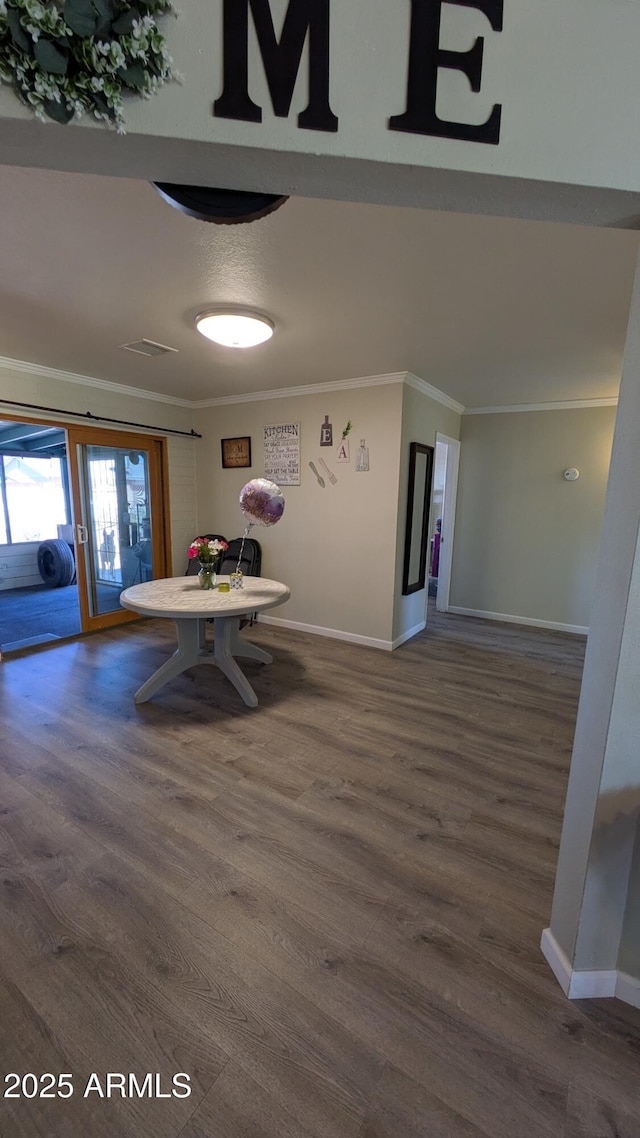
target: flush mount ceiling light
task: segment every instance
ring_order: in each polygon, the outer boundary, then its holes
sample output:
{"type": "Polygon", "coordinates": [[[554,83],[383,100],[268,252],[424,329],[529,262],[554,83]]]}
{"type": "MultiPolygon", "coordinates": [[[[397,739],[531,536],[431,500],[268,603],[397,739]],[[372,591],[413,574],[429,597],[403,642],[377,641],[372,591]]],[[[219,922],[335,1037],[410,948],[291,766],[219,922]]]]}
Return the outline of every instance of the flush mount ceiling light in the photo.
{"type": "Polygon", "coordinates": [[[255,346],[268,340],[273,335],[274,325],[272,321],[263,315],[247,311],[218,309],[201,313],[196,319],[196,326],[199,332],[214,342],[226,347],[245,348],[255,346]]]}

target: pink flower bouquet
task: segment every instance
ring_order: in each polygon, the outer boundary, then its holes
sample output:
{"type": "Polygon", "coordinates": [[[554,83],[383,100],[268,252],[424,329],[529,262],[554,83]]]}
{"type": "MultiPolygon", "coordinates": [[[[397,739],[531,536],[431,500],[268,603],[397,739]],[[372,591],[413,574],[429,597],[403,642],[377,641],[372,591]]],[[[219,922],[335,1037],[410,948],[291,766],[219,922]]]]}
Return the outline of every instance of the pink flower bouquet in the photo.
{"type": "Polygon", "coordinates": [[[205,537],[197,537],[191,544],[188,550],[188,556],[191,560],[197,558],[202,566],[208,566],[214,568],[222,553],[228,549],[228,545],[224,540],[218,539],[208,539],[205,537]]]}

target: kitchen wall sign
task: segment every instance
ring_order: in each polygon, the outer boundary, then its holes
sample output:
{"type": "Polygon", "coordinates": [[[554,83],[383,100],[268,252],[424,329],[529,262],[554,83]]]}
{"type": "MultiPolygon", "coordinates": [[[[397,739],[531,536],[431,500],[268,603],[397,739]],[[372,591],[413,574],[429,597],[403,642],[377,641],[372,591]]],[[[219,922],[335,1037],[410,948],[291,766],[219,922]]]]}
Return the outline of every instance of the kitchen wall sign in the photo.
{"type": "Polygon", "coordinates": [[[264,426],[263,430],[264,450],[264,464],[265,478],[274,482],[279,486],[292,485],[300,485],[300,423],[289,423],[264,426]]]}

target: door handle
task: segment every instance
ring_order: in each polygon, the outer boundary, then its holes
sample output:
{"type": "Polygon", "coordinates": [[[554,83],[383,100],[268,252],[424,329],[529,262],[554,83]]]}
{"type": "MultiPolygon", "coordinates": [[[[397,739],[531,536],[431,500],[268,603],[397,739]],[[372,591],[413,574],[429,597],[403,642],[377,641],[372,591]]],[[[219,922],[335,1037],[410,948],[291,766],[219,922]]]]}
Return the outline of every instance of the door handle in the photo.
{"type": "Polygon", "coordinates": [[[88,530],[86,526],[79,524],[76,525],[77,539],[79,544],[86,544],[88,541],[88,530]]]}

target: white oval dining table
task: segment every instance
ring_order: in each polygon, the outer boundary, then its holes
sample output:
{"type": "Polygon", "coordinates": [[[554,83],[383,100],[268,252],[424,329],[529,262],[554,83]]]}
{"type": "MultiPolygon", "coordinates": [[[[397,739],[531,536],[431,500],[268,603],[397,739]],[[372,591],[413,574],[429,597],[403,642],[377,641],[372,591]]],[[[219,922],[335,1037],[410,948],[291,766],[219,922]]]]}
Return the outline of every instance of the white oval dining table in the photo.
{"type": "MultiPolygon", "coordinates": [[[[254,707],[258,704],[257,696],[237,662],[238,656],[268,664],[273,661],[271,655],[239,634],[239,625],[241,617],[274,607],[285,602],[290,596],[290,589],[282,583],[265,578],[246,576],[243,580],[243,588],[222,592],[217,589],[205,590],[200,587],[196,575],[148,581],[125,589],[120,596],[121,606],[145,616],[172,619],[176,625],[178,642],[176,652],[135,692],[135,703],[145,702],[165,684],[199,662],[215,664],[233,684],[247,706],[254,707]],[[213,621],[214,642],[207,642],[206,635],[206,621],[213,621]]],[[[228,582],[229,578],[223,575],[217,581],[228,582]]]]}

